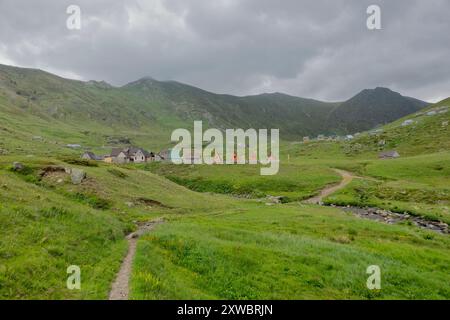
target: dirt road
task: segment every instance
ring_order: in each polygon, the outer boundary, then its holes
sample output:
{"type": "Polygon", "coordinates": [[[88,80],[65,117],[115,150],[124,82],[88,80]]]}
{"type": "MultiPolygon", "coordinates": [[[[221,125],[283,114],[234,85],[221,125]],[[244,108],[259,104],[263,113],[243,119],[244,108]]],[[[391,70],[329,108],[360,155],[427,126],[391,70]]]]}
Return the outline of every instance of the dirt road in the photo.
{"type": "Polygon", "coordinates": [[[336,185],[328,187],[322,190],[319,195],[313,197],[304,201],[304,203],[315,204],[320,204],[322,201],[322,199],[335,192],[343,188],[351,182],[355,176],[353,175],[349,172],[343,170],[337,169],[332,169],[336,172],[339,173],[342,177],[342,179],[340,183],[336,185]]]}

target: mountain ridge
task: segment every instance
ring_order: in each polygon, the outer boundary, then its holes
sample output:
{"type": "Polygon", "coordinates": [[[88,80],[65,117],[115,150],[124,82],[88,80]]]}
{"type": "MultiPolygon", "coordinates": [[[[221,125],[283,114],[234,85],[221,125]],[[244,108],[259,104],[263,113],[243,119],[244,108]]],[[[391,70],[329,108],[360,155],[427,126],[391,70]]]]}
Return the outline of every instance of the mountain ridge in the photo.
{"type": "Polygon", "coordinates": [[[229,128],[279,128],[282,140],[300,140],[304,136],[344,134],[367,130],[377,125],[398,119],[425,107],[428,103],[412,98],[403,96],[386,88],[365,89],[348,100],[341,102],[325,102],[309,98],[303,98],[277,92],[246,96],[238,96],[214,93],[176,81],[159,81],[149,77],[144,77],[120,87],[113,86],[103,81],[85,81],[66,79],[41,70],[0,65],[0,119],[7,119],[20,127],[23,119],[30,118],[33,124],[22,129],[29,132],[36,123],[46,124],[60,136],[67,135],[65,131],[91,132],[97,136],[97,141],[113,135],[132,136],[139,142],[146,137],[165,145],[170,144],[170,132],[176,128],[191,128],[194,120],[204,120],[204,127],[229,128]],[[367,108],[372,109],[373,119],[363,121],[368,113],[367,108]],[[377,112],[378,104],[383,107],[381,112],[377,112]]]}

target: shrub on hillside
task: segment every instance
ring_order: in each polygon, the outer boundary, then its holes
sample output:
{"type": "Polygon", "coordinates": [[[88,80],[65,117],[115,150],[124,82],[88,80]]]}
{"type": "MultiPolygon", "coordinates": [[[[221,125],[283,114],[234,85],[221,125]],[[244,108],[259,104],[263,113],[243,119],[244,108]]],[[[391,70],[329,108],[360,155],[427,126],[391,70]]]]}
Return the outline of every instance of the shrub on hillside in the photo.
{"type": "Polygon", "coordinates": [[[69,164],[82,166],[91,167],[98,167],[98,165],[96,162],[84,159],[67,158],[63,158],[62,161],[69,164]]]}

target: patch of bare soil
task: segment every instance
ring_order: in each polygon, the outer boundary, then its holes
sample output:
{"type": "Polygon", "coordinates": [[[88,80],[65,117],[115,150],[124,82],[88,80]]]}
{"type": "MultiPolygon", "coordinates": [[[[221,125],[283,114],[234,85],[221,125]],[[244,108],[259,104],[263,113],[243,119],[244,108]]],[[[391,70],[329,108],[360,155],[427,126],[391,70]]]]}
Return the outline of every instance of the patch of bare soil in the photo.
{"type": "Polygon", "coordinates": [[[43,168],[42,168],[40,172],[39,173],[40,178],[47,182],[51,184],[55,184],[62,183],[67,180],[68,180],[69,175],[66,170],[66,168],[58,166],[48,166],[43,168]]]}
{"type": "Polygon", "coordinates": [[[49,176],[55,173],[59,173],[68,174],[66,168],[59,166],[46,166],[48,167],[43,167],[39,173],[41,177],[44,177],[49,176]]]}
{"type": "Polygon", "coordinates": [[[136,202],[144,205],[152,207],[153,206],[165,208],[172,208],[172,207],[165,205],[158,201],[147,198],[141,197],[137,199],[136,198],[136,202]]]}

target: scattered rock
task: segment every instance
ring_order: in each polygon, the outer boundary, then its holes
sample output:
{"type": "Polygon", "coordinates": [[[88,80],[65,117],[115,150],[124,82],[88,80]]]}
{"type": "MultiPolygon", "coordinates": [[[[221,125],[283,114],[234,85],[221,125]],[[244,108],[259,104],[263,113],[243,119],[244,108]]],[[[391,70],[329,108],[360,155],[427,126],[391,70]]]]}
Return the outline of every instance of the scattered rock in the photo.
{"type": "Polygon", "coordinates": [[[24,165],[22,163],[18,162],[14,162],[13,165],[13,170],[16,171],[22,171],[24,169],[24,165]]]}
{"type": "Polygon", "coordinates": [[[81,145],[79,144],[67,144],[66,147],[74,149],[81,148],[81,145]]]}
{"type": "Polygon", "coordinates": [[[71,179],[73,184],[80,184],[86,177],[86,172],[80,169],[73,168],[72,170],[71,168],[71,179]]]}
{"type": "Polygon", "coordinates": [[[406,120],[402,123],[402,126],[408,126],[414,123],[414,121],[410,119],[406,120]]]}
{"type": "Polygon", "coordinates": [[[419,227],[438,232],[445,234],[449,234],[449,227],[447,223],[440,221],[427,220],[426,218],[418,216],[412,216],[406,212],[402,213],[392,212],[388,210],[382,210],[384,209],[365,207],[367,208],[354,207],[348,206],[344,207],[336,206],[346,211],[351,212],[361,217],[386,223],[391,224],[397,223],[403,221],[411,221],[415,225],[419,227]]]}
{"type": "Polygon", "coordinates": [[[134,206],[134,203],[130,202],[125,202],[125,206],[126,205],[131,208],[132,207],[134,206]]]}
{"type": "Polygon", "coordinates": [[[268,202],[274,204],[278,204],[282,203],[283,199],[285,198],[281,196],[272,196],[268,195],[267,198],[268,202]]]}

